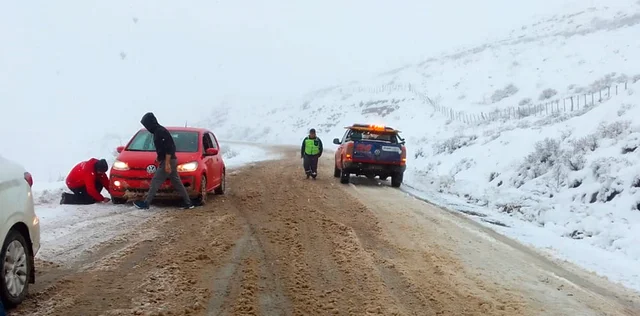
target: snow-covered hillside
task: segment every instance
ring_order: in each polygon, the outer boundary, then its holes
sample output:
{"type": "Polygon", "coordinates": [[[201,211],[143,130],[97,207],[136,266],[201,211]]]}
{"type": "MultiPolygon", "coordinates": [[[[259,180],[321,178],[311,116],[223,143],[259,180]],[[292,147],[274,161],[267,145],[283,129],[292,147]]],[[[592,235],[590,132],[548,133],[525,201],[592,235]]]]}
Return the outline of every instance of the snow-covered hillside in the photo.
{"type": "Polygon", "coordinates": [[[409,166],[405,182],[411,188],[458,197],[488,214],[509,219],[509,227],[501,231],[541,247],[549,247],[555,255],[578,263],[640,291],[640,252],[637,246],[640,242],[640,128],[640,95],[634,92],[640,88],[640,40],[640,3],[634,0],[620,1],[590,1],[511,32],[504,39],[437,57],[385,73],[373,78],[308,94],[304,99],[283,103],[268,101],[261,103],[222,105],[213,109],[213,114],[202,122],[227,139],[298,144],[311,126],[316,128],[328,148],[333,137],[341,137],[345,126],[355,122],[385,124],[402,130],[408,142],[409,166]],[[557,239],[553,242],[523,236],[520,229],[525,226],[557,239]],[[600,255],[594,257],[576,254],[575,248],[600,255]],[[614,269],[602,262],[626,262],[614,269]],[[565,239],[580,246],[566,246],[565,239]]]}

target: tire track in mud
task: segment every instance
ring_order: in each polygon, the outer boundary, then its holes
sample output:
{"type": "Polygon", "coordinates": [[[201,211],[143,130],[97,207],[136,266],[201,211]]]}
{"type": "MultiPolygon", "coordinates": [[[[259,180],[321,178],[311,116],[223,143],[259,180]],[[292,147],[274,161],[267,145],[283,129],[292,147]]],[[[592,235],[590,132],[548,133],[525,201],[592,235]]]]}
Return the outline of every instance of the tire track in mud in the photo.
{"type": "MultiPolygon", "coordinates": [[[[315,181],[305,179],[296,161],[291,160],[258,164],[247,169],[246,174],[239,173],[232,199],[236,209],[247,224],[251,235],[256,240],[258,264],[270,267],[259,271],[259,279],[284,284],[279,290],[269,286],[257,286],[262,294],[267,290],[287,298],[287,305],[283,302],[269,307],[261,300],[257,303],[258,309],[244,310],[250,315],[315,315],[338,314],[430,315],[443,314],[470,315],[513,315],[514,311],[526,316],[526,304],[517,301],[517,296],[507,296],[503,299],[493,300],[489,295],[500,295],[500,291],[473,293],[465,289],[457,289],[457,285],[442,265],[450,264],[455,265],[455,261],[434,249],[432,254],[416,253],[399,248],[385,239],[376,219],[367,207],[344,192],[342,186],[330,178],[320,178],[315,181]],[[418,273],[405,269],[412,259],[428,265],[418,273]],[[516,300],[507,308],[498,302],[508,300],[516,300]],[[416,282],[415,277],[436,280],[431,282],[416,282]]],[[[249,302],[255,307],[255,295],[241,300],[240,290],[223,292],[228,296],[224,302],[249,302]]],[[[243,272],[238,268],[235,278],[237,287],[249,278],[246,268],[243,272]]],[[[236,262],[246,262],[248,257],[238,256],[236,262]]]]}
{"type": "Polygon", "coordinates": [[[10,315],[177,315],[196,314],[205,310],[209,295],[210,279],[202,279],[203,275],[212,274],[219,264],[217,258],[226,257],[239,235],[238,225],[235,217],[228,213],[223,199],[218,199],[218,213],[208,206],[187,211],[178,210],[165,212],[151,219],[131,235],[95,250],[96,257],[89,265],[60,277],[38,295],[33,295],[10,315]]]}

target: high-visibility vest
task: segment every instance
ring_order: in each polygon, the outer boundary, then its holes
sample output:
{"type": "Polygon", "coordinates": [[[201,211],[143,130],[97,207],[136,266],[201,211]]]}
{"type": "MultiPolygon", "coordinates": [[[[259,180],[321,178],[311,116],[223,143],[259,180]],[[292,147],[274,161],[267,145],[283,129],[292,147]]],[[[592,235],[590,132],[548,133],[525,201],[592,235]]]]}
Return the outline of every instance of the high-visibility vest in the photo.
{"type": "Polygon", "coordinates": [[[319,154],[320,150],[319,146],[319,142],[317,138],[313,139],[311,139],[307,137],[305,140],[305,154],[308,155],[315,155],[319,154]]]}

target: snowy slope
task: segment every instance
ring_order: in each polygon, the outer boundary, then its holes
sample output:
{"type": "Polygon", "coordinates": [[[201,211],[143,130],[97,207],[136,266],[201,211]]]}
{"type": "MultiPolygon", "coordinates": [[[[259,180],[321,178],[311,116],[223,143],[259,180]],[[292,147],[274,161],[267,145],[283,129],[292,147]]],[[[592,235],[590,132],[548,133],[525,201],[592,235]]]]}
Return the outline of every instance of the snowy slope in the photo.
{"type": "Polygon", "coordinates": [[[405,180],[408,189],[420,191],[455,209],[481,209],[484,214],[511,227],[495,227],[502,232],[548,250],[552,255],[578,263],[635,289],[640,288],[640,253],[637,246],[640,241],[640,150],[636,149],[640,144],[640,95],[633,92],[640,87],[640,64],[635,61],[640,52],[640,2],[626,1],[587,1],[567,6],[565,11],[510,32],[504,39],[450,53],[382,74],[376,77],[307,94],[303,99],[286,102],[265,101],[260,103],[227,104],[214,108],[211,116],[201,122],[229,139],[298,144],[311,126],[315,127],[328,148],[333,137],[341,137],[345,126],[355,122],[382,123],[402,130],[408,142],[409,165],[405,180]],[[613,261],[621,263],[615,268],[606,264],[613,261]],[[518,115],[486,115],[512,112],[518,115]]]}

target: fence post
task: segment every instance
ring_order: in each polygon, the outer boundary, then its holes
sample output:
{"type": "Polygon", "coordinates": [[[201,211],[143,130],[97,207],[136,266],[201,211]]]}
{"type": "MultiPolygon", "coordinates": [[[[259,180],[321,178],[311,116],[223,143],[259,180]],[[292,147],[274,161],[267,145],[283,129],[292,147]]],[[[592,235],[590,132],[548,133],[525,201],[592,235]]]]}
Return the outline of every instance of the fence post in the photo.
{"type": "Polygon", "coordinates": [[[559,107],[559,100],[556,101],[556,108],[557,106],[556,111],[556,112],[560,112],[559,107]]]}
{"type": "Polygon", "coordinates": [[[617,96],[618,94],[618,84],[616,84],[615,89],[616,87],[615,91],[616,90],[615,92],[617,96]]]}
{"type": "Polygon", "coordinates": [[[571,111],[575,110],[574,109],[574,107],[573,96],[569,97],[571,98],[571,111]]]}
{"type": "Polygon", "coordinates": [[[584,94],[584,106],[583,107],[587,106],[587,96],[588,95],[584,94]]]}
{"type": "Polygon", "coordinates": [[[611,87],[607,87],[608,91],[607,93],[607,97],[610,98],[610,92],[611,88],[610,90],[611,87]]]}
{"type": "Polygon", "coordinates": [[[599,102],[602,102],[602,90],[600,90],[599,93],[599,102]]]}
{"type": "Polygon", "coordinates": [[[595,104],[594,99],[594,94],[592,91],[592,106],[595,104]]]}

